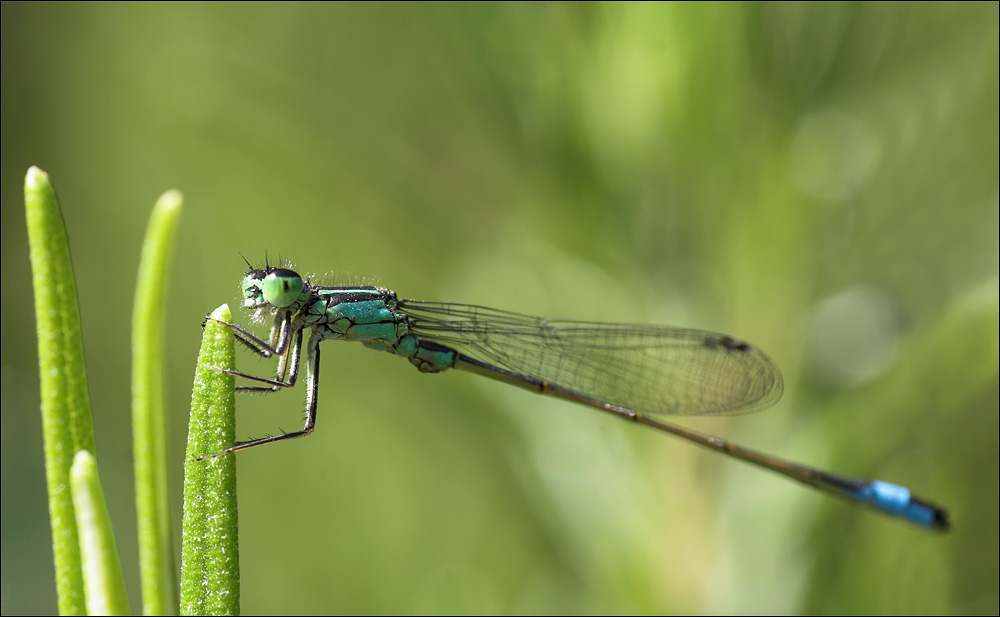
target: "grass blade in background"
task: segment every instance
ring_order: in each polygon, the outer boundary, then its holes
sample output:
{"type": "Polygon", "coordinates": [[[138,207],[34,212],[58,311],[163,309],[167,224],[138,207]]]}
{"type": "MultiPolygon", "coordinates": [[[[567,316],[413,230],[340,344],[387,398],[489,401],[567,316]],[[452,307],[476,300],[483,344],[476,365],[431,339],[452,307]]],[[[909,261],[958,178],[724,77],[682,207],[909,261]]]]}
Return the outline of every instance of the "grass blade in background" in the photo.
{"type": "Polygon", "coordinates": [[[128,599],[113,532],[97,470],[96,461],[90,452],[82,450],[77,452],[71,470],[71,488],[79,534],[87,610],[87,615],[130,615],[128,599]]]}
{"type": "MultiPolygon", "coordinates": [[[[224,450],[235,442],[235,412],[234,377],[213,370],[209,367],[233,369],[235,365],[234,337],[231,330],[210,320],[205,325],[196,371],[185,463],[181,587],[181,612],[185,615],[237,615],[240,609],[240,583],[235,457],[229,454],[200,462],[197,457],[224,450]]],[[[213,318],[227,322],[233,320],[228,306],[224,305],[211,314],[213,318]]]]}
{"type": "Polygon", "coordinates": [[[50,517],[59,611],[62,615],[84,615],[86,610],[76,521],[69,484],[70,470],[75,452],[82,450],[95,451],[93,426],[86,375],[78,300],[67,236],[56,196],[46,173],[36,167],[30,167],[25,177],[25,204],[33,281],[38,348],[41,403],[50,517]]]}
{"type": "Polygon", "coordinates": [[[137,517],[143,612],[147,615],[177,615],[177,583],[170,516],[168,442],[168,432],[164,408],[163,324],[167,267],[183,198],[178,191],[169,191],[158,200],[150,219],[143,244],[138,276],[133,316],[132,367],[132,405],[137,517]]]}

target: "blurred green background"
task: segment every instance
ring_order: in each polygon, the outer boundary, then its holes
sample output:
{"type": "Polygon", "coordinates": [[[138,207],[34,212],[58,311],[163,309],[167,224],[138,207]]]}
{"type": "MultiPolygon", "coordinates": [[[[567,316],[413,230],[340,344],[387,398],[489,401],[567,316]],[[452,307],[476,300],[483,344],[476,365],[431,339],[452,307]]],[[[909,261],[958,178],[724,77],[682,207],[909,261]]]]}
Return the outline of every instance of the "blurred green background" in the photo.
{"type": "MultiPolygon", "coordinates": [[[[186,198],[168,304],[168,388],[177,519],[186,416],[202,317],[225,301],[237,306],[243,261],[279,255],[328,281],[376,282],[412,298],[481,304],[554,317],[668,324],[730,332],[762,346],[784,370],[787,394],[773,410],[740,418],[683,420],[684,424],[771,453],[839,472],[894,481],[950,508],[956,529],[948,535],[927,533],[670,438],[572,405],[464,374],[421,375],[406,362],[353,345],[326,344],[317,433],[308,438],[239,455],[243,605],[245,613],[998,613],[998,4],[569,4],[460,5],[2,4],[2,279],[2,340],[2,613],[51,613],[56,607],[45,495],[33,315],[21,186],[30,164],[48,171],[60,195],[79,283],[100,467],[135,609],[139,606],[130,432],[129,327],[141,236],[153,202],[165,189],[181,188],[186,198]]],[[[245,438],[301,425],[302,390],[240,400],[238,433],[245,438]]],[[[273,368],[245,352],[239,364],[261,374],[273,368]]]]}

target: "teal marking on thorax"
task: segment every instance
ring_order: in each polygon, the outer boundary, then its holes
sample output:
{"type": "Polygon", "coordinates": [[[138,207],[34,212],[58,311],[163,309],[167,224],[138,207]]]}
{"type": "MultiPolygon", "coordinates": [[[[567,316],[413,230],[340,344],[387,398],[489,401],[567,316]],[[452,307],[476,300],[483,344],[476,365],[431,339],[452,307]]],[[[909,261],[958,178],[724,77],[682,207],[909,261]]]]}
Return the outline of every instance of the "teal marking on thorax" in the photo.
{"type": "Polygon", "coordinates": [[[391,299],[387,300],[382,291],[375,289],[333,289],[321,291],[318,295],[326,299],[314,301],[303,321],[312,324],[325,323],[327,338],[337,338],[362,342],[375,349],[386,351],[392,351],[400,336],[405,335],[407,330],[403,317],[392,310],[395,304],[391,299]],[[352,296],[369,297],[373,299],[343,299],[352,296]],[[318,315],[320,310],[324,310],[323,316],[318,315]]]}
{"type": "Polygon", "coordinates": [[[372,300],[368,301],[356,301],[342,302],[327,308],[327,315],[331,322],[341,318],[347,318],[355,324],[373,324],[394,321],[394,314],[382,300],[372,300]]]}
{"type": "Polygon", "coordinates": [[[346,338],[349,340],[381,340],[391,344],[396,342],[397,338],[396,333],[396,324],[390,322],[386,323],[366,324],[354,325],[347,329],[346,338]]]}

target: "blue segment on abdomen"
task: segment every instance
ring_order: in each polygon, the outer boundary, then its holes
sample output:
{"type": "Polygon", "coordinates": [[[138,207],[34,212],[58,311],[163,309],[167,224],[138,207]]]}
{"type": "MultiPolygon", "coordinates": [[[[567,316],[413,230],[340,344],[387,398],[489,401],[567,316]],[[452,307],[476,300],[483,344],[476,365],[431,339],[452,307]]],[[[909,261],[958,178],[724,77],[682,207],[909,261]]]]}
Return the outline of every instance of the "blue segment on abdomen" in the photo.
{"type": "Polygon", "coordinates": [[[925,526],[931,526],[935,519],[933,509],[912,501],[910,491],[904,487],[881,481],[876,480],[871,482],[862,489],[856,492],[857,497],[862,501],[871,505],[884,512],[905,518],[914,523],[925,526]]]}
{"type": "Polygon", "coordinates": [[[408,358],[413,356],[417,352],[419,344],[419,340],[415,335],[409,334],[400,338],[395,347],[395,351],[397,354],[408,358]]]}
{"type": "MultiPolygon", "coordinates": [[[[422,372],[430,373],[443,371],[454,366],[458,354],[455,350],[437,343],[426,341],[418,341],[415,336],[416,348],[409,358],[410,362],[422,372]]],[[[407,350],[411,349],[411,344],[408,340],[404,346],[407,350]]],[[[400,354],[400,349],[398,345],[396,351],[400,354]]]]}

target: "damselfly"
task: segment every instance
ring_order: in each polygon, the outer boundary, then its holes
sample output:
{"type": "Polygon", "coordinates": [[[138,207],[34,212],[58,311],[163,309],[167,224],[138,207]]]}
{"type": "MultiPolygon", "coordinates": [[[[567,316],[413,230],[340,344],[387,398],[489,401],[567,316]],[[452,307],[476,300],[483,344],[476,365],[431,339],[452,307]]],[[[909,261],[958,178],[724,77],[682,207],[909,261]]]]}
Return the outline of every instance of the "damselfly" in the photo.
{"type": "Polygon", "coordinates": [[[242,442],[204,459],[308,434],[315,428],[320,358],[319,342],[329,339],[359,342],[370,348],[403,356],[426,374],[456,369],[485,376],[536,392],[579,403],[671,434],[704,447],[784,475],[815,488],[928,528],[944,530],[949,527],[946,511],[896,485],[841,476],[777,458],[663,421],[663,416],[736,414],[768,406],[778,401],[784,388],[779,370],[768,356],[748,343],[727,335],[670,327],[547,319],[480,306],[399,299],[392,290],[372,286],[332,287],[315,285],[290,269],[267,266],[259,270],[251,266],[243,281],[244,307],[256,310],[255,321],[274,315],[270,337],[266,342],[239,325],[224,323],[247,348],[264,357],[279,357],[275,380],[229,370],[223,372],[264,385],[237,387],[244,392],[272,392],[295,386],[306,331],[307,383],[305,426],[300,430],[242,442]]]}

